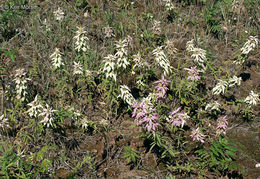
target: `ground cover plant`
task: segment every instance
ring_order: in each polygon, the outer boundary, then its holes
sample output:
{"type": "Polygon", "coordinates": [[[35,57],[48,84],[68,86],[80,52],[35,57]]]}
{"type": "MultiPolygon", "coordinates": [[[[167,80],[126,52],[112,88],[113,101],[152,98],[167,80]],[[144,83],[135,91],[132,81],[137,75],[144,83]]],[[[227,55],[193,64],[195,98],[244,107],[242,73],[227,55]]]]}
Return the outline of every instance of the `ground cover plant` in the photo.
{"type": "Polygon", "coordinates": [[[73,1],[27,0],[7,0],[0,3],[0,79],[1,83],[0,94],[1,99],[0,116],[0,178],[186,178],[260,178],[260,115],[259,100],[260,88],[260,56],[259,45],[260,19],[260,0],[198,0],[194,1],[190,0],[77,0],[73,1]]]}

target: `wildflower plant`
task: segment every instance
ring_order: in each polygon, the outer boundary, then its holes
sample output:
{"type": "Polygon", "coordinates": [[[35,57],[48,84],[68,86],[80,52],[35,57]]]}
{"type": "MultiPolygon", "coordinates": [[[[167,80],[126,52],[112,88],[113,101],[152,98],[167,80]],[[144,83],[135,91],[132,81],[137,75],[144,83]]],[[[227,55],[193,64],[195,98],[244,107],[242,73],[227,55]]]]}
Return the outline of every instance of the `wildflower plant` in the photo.
{"type": "Polygon", "coordinates": [[[135,119],[139,125],[144,124],[148,132],[153,132],[151,133],[155,134],[156,129],[158,126],[157,120],[158,118],[158,113],[155,113],[155,109],[153,109],[147,102],[141,101],[143,102],[135,102],[132,107],[134,108],[132,116],[133,117],[137,118],[135,119]]]}
{"type": "Polygon", "coordinates": [[[251,91],[249,95],[249,96],[246,97],[244,101],[246,103],[251,107],[253,105],[258,105],[256,104],[260,101],[259,96],[258,94],[254,93],[254,91],[251,91]]]}
{"type": "Polygon", "coordinates": [[[86,35],[87,32],[85,31],[83,27],[76,27],[79,29],[76,31],[76,35],[73,37],[75,40],[75,50],[78,52],[82,52],[80,51],[86,52],[89,47],[87,44],[87,42],[89,39],[86,35]]]}
{"type": "Polygon", "coordinates": [[[250,36],[249,38],[240,50],[241,54],[238,54],[237,57],[238,59],[233,62],[234,63],[238,65],[239,65],[243,64],[246,60],[246,59],[250,52],[257,48],[258,47],[258,43],[259,41],[257,36],[250,36]]]}
{"type": "Polygon", "coordinates": [[[55,49],[54,53],[50,55],[51,61],[52,59],[52,64],[54,67],[54,69],[60,68],[60,67],[65,64],[62,62],[61,53],[59,49],[60,48],[55,48],[55,49]]]}
{"type": "Polygon", "coordinates": [[[83,74],[83,68],[81,64],[79,63],[81,62],[74,62],[73,68],[74,67],[73,71],[73,75],[79,75],[83,74]]]}
{"type": "Polygon", "coordinates": [[[128,47],[126,39],[124,40],[120,40],[116,42],[116,47],[117,51],[115,55],[115,56],[117,60],[117,65],[119,68],[122,67],[125,69],[126,69],[126,67],[130,64],[128,60],[127,51],[127,45],[128,47]]]}
{"type": "Polygon", "coordinates": [[[245,43],[241,49],[241,53],[244,55],[248,55],[250,52],[256,48],[257,48],[258,44],[258,40],[257,36],[250,36],[246,43],[245,43]]]}
{"type": "Polygon", "coordinates": [[[36,95],[35,98],[31,103],[27,104],[29,107],[30,105],[30,107],[27,112],[28,113],[30,117],[34,117],[37,118],[43,108],[43,106],[42,106],[40,101],[38,99],[38,95],[36,95]]]}
{"type": "Polygon", "coordinates": [[[236,85],[239,86],[241,85],[242,78],[240,77],[238,77],[234,75],[233,77],[229,79],[228,84],[229,82],[229,87],[232,87],[236,85]]]}
{"type": "Polygon", "coordinates": [[[163,68],[164,72],[164,76],[165,76],[169,75],[172,71],[172,66],[171,68],[170,62],[167,58],[162,48],[164,47],[161,46],[159,47],[158,47],[152,51],[153,55],[155,56],[155,60],[158,65],[162,68],[163,68]]]}
{"type": "Polygon", "coordinates": [[[183,128],[183,127],[186,122],[186,120],[190,118],[187,113],[181,112],[180,113],[181,107],[178,108],[172,112],[170,114],[168,118],[170,122],[173,126],[175,126],[183,128]]]}
{"type": "Polygon", "coordinates": [[[219,80],[221,79],[217,80],[219,81],[216,86],[212,89],[212,92],[214,95],[218,95],[222,93],[223,95],[225,93],[228,86],[228,82],[223,80],[219,80]]]}
{"type": "Polygon", "coordinates": [[[105,32],[104,32],[105,34],[105,38],[110,38],[116,35],[113,34],[113,30],[112,29],[108,24],[105,28],[105,32]]]}
{"type": "Polygon", "coordinates": [[[199,81],[201,79],[199,75],[199,72],[203,72],[202,71],[197,69],[196,66],[194,67],[188,68],[184,68],[184,70],[187,70],[189,74],[189,77],[188,75],[187,80],[195,81],[199,81]]]}
{"type": "Polygon", "coordinates": [[[225,136],[226,132],[226,131],[228,127],[228,123],[227,116],[223,116],[223,117],[218,118],[217,129],[216,133],[219,135],[223,133],[225,136]]]}
{"type": "Polygon", "coordinates": [[[197,140],[195,141],[200,141],[202,143],[206,142],[205,141],[205,137],[207,137],[203,134],[201,132],[199,128],[200,127],[197,128],[192,130],[192,134],[190,136],[192,137],[193,141],[197,140]]]}
{"type": "Polygon", "coordinates": [[[59,7],[56,11],[53,12],[54,15],[56,20],[60,21],[64,19],[64,14],[63,10],[59,7]]]}
{"type": "Polygon", "coordinates": [[[173,10],[175,8],[174,5],[171,0],[163,0],[165,3],[166,10],[169,11],[173,10]]]}
{"type": "Polygon", "coordinates": [[[110,54],[110,56],[109,54],[106,58],[105,56],[104,65],[103,71],[105,74],[106,78],[113,78],[115,82],[116,80],[116,74],[115,70],[116,66],[115,60],[116,62],[116,58],[115,56],[110,54]]]}
{"type": "Polygon", "coordinates": [[[154,34],[159,35],[161,34],[161,25],[160,27],[161,22],[159,21],[154,20],[152,30],[154,34]]]}
{"type": "Polygon", "coordinates": [[[206,55],[206,51],[200,48],[194,48],[192,49],[192,53],[191,57],[193,57],[195,62],[200,66],[205,67],[204,64],[207,60],[206,55]]]}
{"type": "Polygon", "coordinates": [[[47,103],[46,105],[42,110],[42,111],[39,115],[39,116],[43,116],[45,118],[41,121],[39,122],[44,124],[43,125],[48,127],[53,126],[54,115],[54,111],[55,112],[58,110],[53,110],[47,103]]]}
{"type": "Polygon", "coordinates": [[[221,109],[218,107],[222,106],[216,101],[215,101],[211,103],[208,103],[205,108],[206,111],[213,111],[214,110],[218,111],[221,109]]]}
{"type": "Polygon", "coordinates": [[[9,123],[8,119],[4,117],[4,114],[0,116],[0,128],[2,128],[4,130],[9,127],[9,123]]]}
{"type": "Polygon", "coordinates": [[[15,74],[15,78],[14,81],[16,85],[16,92],[17,96],[15,97],[18,99],[22,99],[20,100],[24,101],[27,93],[27,82],[31,80],[32,79],[26,78],[26,71],[25,73],[24,69],[17,69],[15,74]]]}
{"type": "Polygon", "coordinates": [[[168,85],[170,81],[165,79],[163,75],[162,78],[162,79],[155,82],[153,83],[157,84],[155,87],[156,91],[157,89],[156,94],[156,100],[158,100],[160,98],[165,98],[167,90],[168,90],[167,85],[168,85]]]}
{"type": "Polygon", "coordinates": [[[130,88],[129,90],[128,86],[124,85],[121,85],[120,88],[121,94],[118,96],[120,97],[130,106],[132,106],[134,104],[135,100],[132,94],[131,93],[130,88]]]}

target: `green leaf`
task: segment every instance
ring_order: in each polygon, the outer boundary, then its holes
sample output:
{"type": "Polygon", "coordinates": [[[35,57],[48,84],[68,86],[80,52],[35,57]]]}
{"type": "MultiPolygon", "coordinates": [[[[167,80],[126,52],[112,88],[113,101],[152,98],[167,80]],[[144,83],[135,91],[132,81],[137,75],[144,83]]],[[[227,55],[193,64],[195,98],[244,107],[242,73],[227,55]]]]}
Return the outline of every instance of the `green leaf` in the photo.
{"type": "Polygon", "coordinates": [[[226,150],[225,153],[234,158],[235,156],[236,158],[236,154],[228,150],[226,150]]]}

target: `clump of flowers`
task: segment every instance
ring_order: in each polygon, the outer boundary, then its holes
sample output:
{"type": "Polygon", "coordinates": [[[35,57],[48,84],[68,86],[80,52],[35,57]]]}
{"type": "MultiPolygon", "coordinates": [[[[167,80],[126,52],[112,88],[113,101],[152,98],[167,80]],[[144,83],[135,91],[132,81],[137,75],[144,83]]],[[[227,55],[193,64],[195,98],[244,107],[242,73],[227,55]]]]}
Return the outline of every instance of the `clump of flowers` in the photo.
{"type": "Polygon", "coordinates": [[[229,79],[228,84],[229,82],[229,87],[232,87],[236,85],[240,86],[242,79],[241,77],[233,76],[233,77],[229,79]]]}
{"type": "Polygon", "coordinates": [[[17,99],[21,99],[23,102],[25,99],[25,97],[27,93],[26,89],[27,89],[26,83],[32,79],[26,78],[26,71],[25,73],[24,69],[17,69],[16,72],[14,82],[15,80],[16,86],[16,91],[17,95],[16,97],[17,99]]]}
{"type": "Polygon", "coordinates": [[[133,38],[129,35],[128,35],[125,40],[126,40],[126,42],[127,46],[132,47],[133,47],[133,38]]]}
{"type": "Polygon", "coordinates": [[[225,135],[226,134],[226,130],[228,127],[228,121],[227,116],[223,116],[225,117],[221,117],[218,119],[217,128],[217,132],[215,133],[220,134],[224,133],[223,134],[225,135]]]}
{"type": "Polygon", "coordinates": [[[162,0],[165,2],[165,6],[167,11],[170,11],[174,9],[174,5],[173,4],[171,1],[172,0],[162,0]]]}
{"type": "Polygon", "coordinates": [[[196,48],[194,45],[194,39],[191,40],[186,43],[186,48],[188,52],[192,53],[191,57],[193,57],[195,62],[200,66],[204,68],[205,68],[204,62],[205,63],[207,59],[206,56],[206,51],[200,48],[196,48]]]}
{"type": "Polygon", "coordinates": [[[50,54],[51,61],[52,59],[52,64],[54,67],[56,69],[60,67],[62,67],[60,66],[65,64],[62,62],[61,53],[59,49],[60,48],[55,48],[55,50],[53,54],[51,56],[50,54]]]}
{"type": "Polygon", "coordinates": [[[39,116],[44,116],[44,119],[39,123],[42,123],[48,127],[53,125],[52,123],[54,119],[53,116],[54,118],[54,112],[58,111],[57,110],[53,110],[51,107],[50,108],[48,104],[46,104],[46,108],[43,108],[42,113],[39,114],[39,116]]]}
{"type": "Polygon", "coordinates": [[[167,85],[168,85],[170,81],[165,79],[163,75],[162,77],[163,78],[153,83],[157,84],[155,87],[156,91],[157,89],[156,94],[156,100],[158,100],[160,98],[164,98],[166,95],[167,89],[168,91],[167,85]]]}
{"type": "Polygon", "coordinates": [[[225,90],[228,86],[228,82],[227,82],[223,80],[219,80],[219,84],[218,82],[217,85],[212,89],[212,93],[215,95],[219,95],[220,93],[224,94],[225,92],[225,90]]]}
{"type": "Polygon", "coordinates": [[[117,59],[117,63],[118,67],[123,67],[125,70],[126,66],[130,64],[128,61],[127,55],[127,51],[126,46],[127,48],[127,43],[126,39],[124,40],[120,40],[116,42],[116,47],[117,51],[115,55],[115,56],[117,59]]]}
{"type": "Polygon", "coordinates": [[[171,65],[170,67],[170,62],[167,58],[163,50],[162,51],[162,46],[158,47],[152,51],[152,52],[155,57],[156,62],[164,69],[164,76],[166,76],[170,73],[172,72],[171,65]]]}
{"type": "Polygon", "coordinates": [[[81,64],[79,63],[81,62],[74,62],[73,68],[74,66],[73,75],[79,74],[79,75],[83,74],[83,68],[81,64]]]}
{"type": "Polygon", "coordinates": [[[0,118],[0,128],[4,129],[3,130],[8,127],[9,127],[9,123],[7,118],[4,118],[4,115],[1,115],[0,118]]]}
{"type": "Polygon", "coordinates": [[[195,67],[190,67],[192,68],[183,68],[188,71],[189,75],[187,78],[187,80],[190,80],[195,81],[193,80],[197,81],[201,79],[199,75],[200,74],[198,73],[203,71],[199,70],[195,67]]]}
{"type": "Polygon", "coordinates": [[[53,12],[54,16],[55,16],[56,20],[60,21],[61,20],[64,18],[64,13],[60,7],[55,11],[53,12]]]}
{"type": "Polygon", "coordinates": [[[170,123],[175,126],[180,127],[180,125],[183,129],[183,127],[186,122],[186,120],[190,118],[187,113],[181,112],[180,113],[181,107],[180,107],[178,108],[172,112],[170,113],[169,118],[170,123]]]}
{"type": "Polygon", "coordinates": [[[88,117],[84,117],[80,122],[80,123],[82,127],[82,128],[87,129],[88,125],[89,127],[89,122],[87,118],[88,117]]]}
{"type": "Polygon", "coordinates": [[[221,105],[216,101],[213,102],[206,105],[205,110],[211,111],[215,110],[219,111],[220,109],[219,108],[221,105]]]}
{"type": "Polygon", "coordinates": [[[116,58],[115,56],[110,54],[110,56],[109,54],[106,58],[105,56],[104,64],[105,62],[103,70],[104,74],[105,72],[106,78],[113,78],[116,82],[115,66],[115,62],[116,58]]]}
{"type": "Polygon", "coordinates": [[[38,95],[36,95],[35,99],[30,103],[26,105],[30,106],[30,109],[26,112],[28,113],[30,117],[36,117],[34,118],[38,117],[38,115],[41,111],[41,110],[43,107],[38,99],[38,95]]]}
{"type": "Polygon", "coordinates": [[[205,135],[200,132],[199,127],[197,129],[193,129],[192,132],[192,134],[190,135],[192,138],[194,142],[196,140],[201,142],[202,143],[206,142],[204,141],[205,137],[205,135]]]}
{"type": "Polygon", "coordinates": [[[194,53],[190,56],[193,57],[195,62],[199,64],[200,66],[205,67],[204,64],[207,59],[206,58],[206,51],[200,48],[195,48],[191,51],[194,53]]]}
{"type": "Polygon", "coordinates": [[[250,36],[248,40],[243,46],[241,49],[242,54],[247,55],[254,49],[258,46],[258,40],[257,36],[250,36]]]}
{"type": "Polygon", "coordinates": [[[161,25],[160,27],[161,22],[159,21],[154,20],[152,30],[154,34],[160,35],[161,33],[161,25]]]}
{"type": "Polygon", "coordinates": [[[135,100],[132,94],[131,93],[130,88],[129,90],[128,86],[124,85],[121,85],[120,88],[121,94],[118,96],[121,97],[128,105],[132,106],[134,104],[135,100]]]}
{"type": "Polygon", "coordinates": [[[108,24],[105,28],[105,32],[104,32],[105,34],[105,38],[111,38],[111,37],[116,35],[113,34],[113,30],[112,29],[108,24]]]}
{"type": "Polygon", "coordinates": [[[234,0],[232,3],[232,12],[235,13],[240,14],[241,10],[244,8],[243,5],[243,1],[238,0],[234,0]]]}
{"type": "Polygon", "coordinates": [[[139,125],[144,124],[148,132],[152,131],[153,133],[154,135],[156,130],[156,129],[158,126],[158,124],[156,120],[158,119],[158,114],[154,112],[156,110],[150,107],[150,106],[143,102],[139,103],[141,104],[136,103],[132,106],[134,109],[132,116],[133,117],[135,117],[138,122],[139,125]]]}
{"type": "Polygon", "coordinates": [[[172,55],[176,53],[177,53],[178,50],[176,49],[172,40],[167,40],[166,43],[165,49],[166,49],[168,54],[172,55]]]}
{"type": "Polygon", "coordinates": [[[75,40],[75,50],[79,52],[81,51],[86,52],[89,47],[87,44],[87,40],[89,40],[87,36],[86,37],[86,32],[83,27],[76,27],[79,29],[76,31],[76,35],[73,37],[75,40]]]}
{"type": "Polygon", "coordinates": [[[45,26],[45,28],[47,31],[51,31],[50,26],[47,21],[47,19],[44,19],[43,23],[45,26]]]}
{"type": "Polygon", "coordinates": [[[195,47],[194,46],[194,39],[191,40],[186,43],[186,49],[188,52],[192,52],[195,47]]]}
{"type": "Polygon", "coordinates": [[[146,62],[148,61],[143,60],[139,51],[136,55],[133,55],[133,60],[134,64],[132,68],[132,74],[135,74],[135,71],[133,71],[137,68],[141,68],[145,67],[149,69],[150,67],[150,65],[146,62]]]}
{"type": "Polygon", "coordinates": [[[255,105],[260,101],[259,96],[259,95],[255,93],[252,91],[251,91],[249,95],[249,96],[246,97],[244,101],[246,103],[250,106],[255,105]]]}

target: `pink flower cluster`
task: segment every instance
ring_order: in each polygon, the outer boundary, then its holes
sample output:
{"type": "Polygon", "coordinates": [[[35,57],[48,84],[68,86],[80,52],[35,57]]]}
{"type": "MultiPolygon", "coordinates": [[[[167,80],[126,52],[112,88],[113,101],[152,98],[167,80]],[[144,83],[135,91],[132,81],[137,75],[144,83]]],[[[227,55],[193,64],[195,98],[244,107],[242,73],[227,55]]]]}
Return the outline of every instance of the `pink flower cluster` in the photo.
{"type": "Polygon", "coordinates": [[[188,81],[189,79],[193,81],[196,80],[196,81],[200,80],[200,76],[198,76],[199,72],[201,72],[201,70],[199,70],[195,67],[191,67],[190,69],[188,68],[183,68],[188,71],[189,75],[187,78],[188,81]]]}
{"type": "Polygon", "coordinates": [[[195,140],[199,141],[203,143],[205,142],[204,139],[205,139],[205,135],[204,135],[200,132],[199,127],[197,129],[193,129],[192,132],[192,134],[190,136],[192,137],[193,141],[195,140]]]}
{"type": "Polygon", "coordinates": [[[156,96],[156,100],[157,102],[159,98],[164,98],[166,95],[166,93],[168,89],[166,86],[168,85],[170,81],[165,79],[163,75],[162,78],[162,79],[155,82],[153,83],[157,84],[155,87],[156,91],[157,89],[156,96]]]}
{"type": "Polygon", "coordinates": [[[223,116],[225,117],[221,117],[218,119],[217,130],[217,134],[222,134],[220,133],[226,134],[226,130],[228,126],[227,116],[223,116]]]}
{"type": "Polygon", "coordinates": [[[154,113],[155,109],[154,109],[150,106],[144,102],[142,102],[139,104],[137,103],[133,104],[134,111],[133,112],[132,117],[135,117],[139,125],[144,124],[148,132],[152,131],[154,133],[158,125],[157,121],[156,121],[158,118],[158,113],[154,113]]]}
{"type": "Polygon", "coordinates": [[[190,117],[185,113],[181,112],[179,112],[181,108],[180,106],[179,108],[174,111],[170,113],[169,117],[171,124],[175,126],[180,127],[180,126],[183,127],[186,122],[185,118],[186,119],[190,117]]]}

